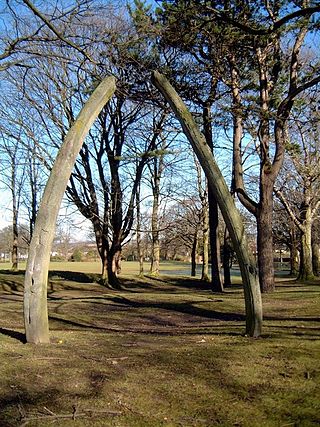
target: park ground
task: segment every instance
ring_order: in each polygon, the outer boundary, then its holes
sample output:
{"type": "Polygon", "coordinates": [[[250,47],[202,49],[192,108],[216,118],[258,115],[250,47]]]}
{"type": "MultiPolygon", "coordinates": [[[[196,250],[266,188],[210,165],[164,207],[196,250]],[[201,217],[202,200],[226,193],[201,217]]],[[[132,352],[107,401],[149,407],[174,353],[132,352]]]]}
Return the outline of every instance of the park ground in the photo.
{"type": "MultiPolygon", "coordinates": [[[[243,293],[237,276],[237,284],[222,294],[214,294],[201,280],[177,275],[162,275],[157,278],[146,277],[140,278],[134,273],[136,266],[132,263],[126,263],[121,277],[122,291],[112,291],[98,284],[98,264],[74,263],[65,264],[55,263],[50,273],[48,291],[48,301],[51,337],[51,344],[36,346],[24,343],[22,305],[23,297],[23,271],[14,273],[4,269],[0,270],[0,426],[119,426],[123,427],[166,426],[320,426],[320,282],[301,284],[285,276],[278,278],[276,292],[263,296],[265,319],[262,338],[254,339],[243,336],[245,326],[243,293]]],[[[177,270],[177,265],[164,265],[163,270],[168,272],[177,270]]]]}

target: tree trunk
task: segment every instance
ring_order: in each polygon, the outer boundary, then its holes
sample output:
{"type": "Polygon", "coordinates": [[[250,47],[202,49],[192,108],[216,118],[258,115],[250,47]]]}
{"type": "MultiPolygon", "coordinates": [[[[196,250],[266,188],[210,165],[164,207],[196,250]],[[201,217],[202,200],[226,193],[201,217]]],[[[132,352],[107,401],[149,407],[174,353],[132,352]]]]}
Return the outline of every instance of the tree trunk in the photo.
{"type": "MultiPolygon", "coordinates": [[[[159,209],[160,187],[160,175],[156,169],[154,173],[153,194],[153,202],[151,222],[152,244],[152,251],[150,271],[151,274],[157,276],[159,275],[160,259],[160,251],[159,228],[159,222],[158,213],[159,209]]],[[[157,162],[157,159],[153,160],[157,162]]]]}
{"type": "Polygon", "coordinates": [[[275,288],[274,277],[274,261],[273,238],[272,226],[273,216],[273,181],[269,179],[268,172],[264,167],[261,173],[260,196],[260,205],[257,214],[257,240],[258,262],[259,275],[261,290],[264,293],[273,292],[275,288]]]}
{"type": "Polygon", "coordinates": [[[207,205],[204,205],[203,208],[203,250],[202,271],[202,275],[201,280],[208,282],[210,281],[208,271],[209,273],[209,216],[208,209],[207,205]]]}
{"type": "Polygon", "coordinates": [[[223,261],[224,281],[224,286],[226,287],[230,287],[232,286],[231,279],[231,270],[232,252],[229,235],[227,228],[225,228],[224,236],[223,253],[223,261]]]}
{"type": "Polygon", "coordinates": [[[315,276],[319,276],[320,274],[320,248],[319,243],[318,243],[314,241],[312,243],[312,259],[313,269],[313,273],[315,276]]]}
{"type": "Polygon", "coordinates": [[[137,254],[139,265],[139,274],[141,277],[144,273],[143,252],[142,248],[141,231],[141,209],[140,202],[141,204],[140,197],[140,182],[139,184],[136,193],[136,213],[137,217],[136,222],[136,242],[137,254]]]}
{"type": "Polygon", "coordinates": [[[11,182],[12,204],[13,213],[12,224],[12,254],[11,258],[12,264],[12,270],[14,271],[18,270],[18,213],[18,204],[16,190],[16,162],[14,157],[13,161],[11,177],[11,182]]]}
{"type": "MultiPolygon", "coordinates": [[[[257,239],[259,279],[262,292],[270,292],[274,290],[273,244],[272,238],[273,188],[274,181],[276,177],[275,172],[272,173],[272,167],[269,157],[269,141],[270,137],[269,126],[269,122],[267,116],[268,107],[267,78],[264,63],[260,68],[260,93],[261,109],[264,113],[261,118],[258,135],[261,144],[260,155],[261,159],[260,168],[260,197],[258,203],[250,197],[245,190],[241,148],[241,143],[243,136],[243,108],[241,100],[240,87],[240,81],[234,57],[230,59],[233,101],[233,161],[235,190],[241,203],[257,218],[257,239]]],[[[262,60],[260,55],[258,60],[262,60]]]]}
{"type": "Polygon", "coordinates": [[[107,259],[108,263],[107,261],[108,281],[107,286],[111,288],[112,289],[117,289],[117,290],[121,289],[121,287],[119,281],[118,276],[121,270],[121,249],[117,248],[116,250],[112,248],[109,253],[107,259]]]}
{"type": "Polygon", "coordinates": [[[305,221],[304,226],[304,231],[301,231],[301,245],[300,266],[298,280],[304,281],[307,280],[313,280],[314,278],[313,272],[312,255],[312,246],[311,231],[312,225],[310,221],[305,221]]]}
{"type": "Polygon", "coordinates": [[[299,264],[298,260],[299,256],[297,246],[296,244],[290,246],[290,276],[297,276],[299,272],[299,264]]]}
{"type": "Polygon", "coordinates": [[[191,277],[195,277],[196,275],[196,264],[197,250],[198,236],[196,232],[193,239],[193,241],[191,253],[191,277]]]}
{"type": "Polygon", "coordinates": [[[153,81],[156,86],[163,94],[173,109],[205,172],[209,185],[214,193],[227,226],[237,255],[243,282],[245,299],[246,319],[246,333],[250,336],[257,337],[261,335],[262,321],[262,305],[260,289],[255,264],[251,257],[241,217],[237,209],[224,179],[216,163],[211,151],[193,119],[193,117],[166,78],[157,72],[153,72],[153,81]]]}
{"type": "Polygon", "coordinates": [[[101,255],[100,255],[102,267],[101,273],[102,281],[103,285],[107,285],[108,283],[108,260],[106,256],[105,257],[101,257],[101,255]]]}
{"type": "Polygon", "coordinates": [[[114,77],[108,77],[100,83],[82,109],[78,117],[67,134],[58,154],[50,174],[41,202],[29,250],[24,283],[24,316],[27,342],[36,343],[49,343],[49,331],[47,307],[47,285],[51,246],[54,237],[56,221],[63,196],[73,167],[87,133],[103,107],[115,91],[115,81],[114,77]]]}
{"type": "Polygon", "coordinates": [[[296,233],[296,228],[293,221],[292,221],[292,225],[290,231],[290,242],[289,246],[290,256],[290,276],[298,276],[299,270],[299,264],[298,260],[299,256],[298,251],[298,245],[296,233]]]}
{"type": "MultiPolygon", "coordinates": [[[[109,248],[108,241],[101,231],[100,229],[99,233],[95,228],[95,234],[97,247],[101,262],[101,275],[102,285],[104,286],[108,286],[108,281],[109,277],[108,272],[108,258],[109,248]]],[[[100,226],[99,221],[96,221],[95,226],[100,226]]]]}
{"type": "Polygon", "coordinates": [[[17,271],[18,269],[18,224],[17,213],[16,209],[14,209],[13,214],[13,229],[12,227],[13,233],[12,253],[12,267],[11,267],[13,271],[17,271]]]}
{"type": "Polygon", "coordinates": [[[210,187],[208,192],[209,206],[209,212],[210,234],[211,258],[211,275],[212,273],[211,282],[211,288],[213,292],[224,292],[223,285],[221,276],[220,263],[221,265],[220,252],[220,245],[218,229],[219,224],[218,209],[218,204],[210,187]]]}
{"type": "MultiPolygon", "coordinates": [[[[221,276],[220,265],[221,261],[220,256],[219,229],[218,231],[219,223],[218,204],[211,188],[209,186],[208,193],[209,217],[210,240],[211,252],[211,276],[212,292],[223,292],[223,285],[221,276]]],[[[212,119],[211,114],[211,105],[208,101],[208,103],[203,109],[204,136],[208,145],[213,153],[212,119]]]]}
{"type": "Polygon", "coordinates": [[[153,232],[152,247],[151,264],[150,269],[150,273],[153,275],[157,276],[159,275],[160,261],[160,244],[157,231],[154,234],[153,232]]]}

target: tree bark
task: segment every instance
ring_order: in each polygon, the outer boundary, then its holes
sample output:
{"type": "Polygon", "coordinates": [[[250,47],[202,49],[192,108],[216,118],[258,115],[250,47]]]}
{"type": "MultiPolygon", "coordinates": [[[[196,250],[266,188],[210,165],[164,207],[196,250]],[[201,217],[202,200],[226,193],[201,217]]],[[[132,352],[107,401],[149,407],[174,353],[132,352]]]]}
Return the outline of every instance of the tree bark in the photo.
{"type": "Polygon", "coordinates": [[[101,256],[100,254],[101,264],[101,273],[102,283],[103,285],[107,285],[108,283],[108,261],[107,256],[101,256]]]}
{"type": "Polygon", "coordinates": [[[17,209],[13,208],[13,217],[12,228],[13,234],[12,253],[12,267],[11,267],[13,271],[17,271],[18,269],[18,238],[19,234],[18,229],[18,216],[17,209]]]}
{"type": "Polygon", "coordinates": [[[158,186],[155,187],[153,193],[154,200],[153,198],[153,204],[151,222],[152,246],[151,262],[150,271],[151,274],[157,276],[159,275],[160,257],[160,252],[159,229],[158,217],[159,203],[159,190],[160,190],[158,186]]]}
{"type": "Polygon", "coordinates": [[[152,251],[150,271],[151,274],[157,276],[159,275],[160,261],[160,244],[159,221],[159,216],[160,194],[160,183],[164,165],[163,160],[163,155],[158,156],[153,159],[152,181],[153,201],[151,223],[152,245],[152,251]]]}
{"type": "MultiPolygon", "coordinates": [[[[263,148],[260,154],[261,158],[260,171],[260,195],[258,203],[251,198],[245,190],[241,148],[241,143],[243,135],[243,110],[239,87],[239,77],[235,65],[234,59],[230,58],[231,73],[232,79],[232,89],[234,109],[233,114],[233,165],[235,190],[240,201],[246,209],[256,217],[257,223],[257,239],[259,280],[262,292],[272,292],[274,288],[273,246],[272,233],[273,195],[273,187],[275,176],[272,172],[270,161],[268,156],[269,146],[269,124],[266,115],[261,120],[259,130],[259,135],[260,143],[263,148]]],[[[267,101],[268,97],[263,84],[260,88],[261,92],[262,111],[267,111],[268,105],[267,101]]],[[[265,82],[264,67],[260,66],[260,81],[265,82]]]]}
{"type": "Polygon", "coordinates": [[[205,191],[202,187],[202,169],[200,164],[196,158],[194,158],[194,161],[197,173],[198,189],[199,196],[201,201],[201,210],[202,232],[203,257],[202,260],[202,273],[201,280],[208,282],[210,282],[209,273],[209,237],[210,233],[209,218],[209,212],[208,189],[207,179],[206,182],[206,187],[205,191]]]}
{"type": "Polygon", "coordinates": [[[195,152],[205,172],[209,185],[214,193],[227,226],[237,255],[243,282],[245,299],[246,319],[246,332],[249,336],[256,337],[261,336],[262,320],[262,305],[260,289],[255,264],[251,257],[241,217],[237,209],[224,179],[216,163],[212,153],[206,142],[204,137],[199,130],[191,114],[181,99],[177,94],[166,78],[157,72],[154,72],[152,77],[155,85],[164,96],[171,106],[181,124],[183,129],[195,152]]]}
{"type": "Polygon", "coordinates": [[[259,278],[261,286],[261,291],[264,293],[273,292],[275,288],[274,277],[274,259],[273,236],[272,228],[273,214],[273,188],[274,184],[272,180],[269,180],[268,172],[262,167],[260,191],[260,202],[256,218],[257,222],[257,242],[258,260],[259,278]]]}
{"type": "Polygon", "coordinates": [[[150,273],[153,275],[158,276],[159,274],[160,260],[160,248],[159,233],[158,226],[159,228],[158,219],[158,197],[154,196],[153,207],[151,222],[152,245],[151,264],[150,269],[150,273]]]}
{"type": "Polygon", "coordinates": [[[14,271],[18,270],[18,234],[19,236],[18,227],[18,198],[16,192],[17,191],[16,186],[16,170],[17,166],[16,161],[16,155],[12,159],[11,185],[12,201],[12,208],[13,212],[12,223],[12,252],[11,257],[12,265],[11,269],[14,271]]]}
{"type": "MultiPolygon", "coordinates": [[[[219,233],[218,229],[219,225],[218,204],[213,192],[209,186],[208,193],[209,217],[210,243],[211,249],[211,283],[213,292],[223,292],[223,284],[221,276],[220,263],[221,263],[220,254],[219,233]]],[[[212,132],[211,109],[211,105],[209,102],[203,109],[204,134],[206,141],[212,152],[213,152],[213,139],[212,132]]]]}
{"type": "Polygon", "coordinates": [[[136,224],[136,236],[137,254],[139,265],[139,274],[141,277],[144,273],[144,262],[142,245],[141,232],[141,209],[140,202],[141,204],[140,197],[140,182],[139,184],[136,193],[136,213],[137,217],[136,224]]]}
{"type": "Polygon", "coordinates": [[[54,236],[56,220],[64,193],[77,156],[85,138],[91,126],[101,110],[115,91],[115,81],[114,77],[108,77],[100,83],[82,109],[78,117],[70,129],[59,151],[48,180],[42,199],[38,213],[32,239],[30,245],[24,283],[24,317],[27,343],[49,343],[49,331],[47,305],[47,285],[51,246],[54,236]]]}
{"type": "Polygon", "coordinates": [[[212,190],[209,188],[208,194],[209,204],[209,213],[210,235],[211,257],[211,275],[212,273],[211,282],[211,288],[213,292],[224,292],[220,266],[221,262],[220,251],[220,244],[218,231],[219,221],[218,208],[218,204],[212,190]]]}
{"type": "Polygon", "coordinates": [[[223,261],[224,281],[224,286],[226,287],[230,287],[232,286],[231,279],[231,270],[232,252],[230,242],[229,234],[227,228],[225,228],[224,236],[223,253],[223,261]]]}
{"type": "Polygon", "coordinates": [[[305,206],[306,211],[302,215],[305,217],[303,223],[303,228],[301,228],[301,245],[300,266],[298,280],[304,281],[307,280],[312,280],[314,279],[312,259],[312,238],[311,236],[312,224],[310,208],[305,206]]]}
{"type": "Polygon", "coordinates": [[[202,275],[201,280],[208,282],[210,281],[209,276],[209,218],[208,207],[205,203],[202,210],[203,222],[202,221],[203,229],[203,250],[202,271],[202,275]]]}
{"type": "Polygon", "coordinates": [[[121,244],[115,248],[111,248],[110,252],[108,254],[107,261],[108,281],[107,286],[111,288],[112,289],[117,289],[117,290],[121,289],[118,276],[121,270],[121,244]]]}
{"type": "Polygon", "coordinates": [[[290,243],[289,247],[290,253],[290,276],[298,276],[299,271],[298,254],[297,240],[296,233],[296,228],[293,221],[292,220],[292,224],[290,232],[290,243]]]}
{"type": "Polygon", "coordinates": [[[197,253],[198,239],[198,235],[196,232],[193,238],[193,240],[191,254],[191,277],[196,277],[196,261],[197,253]]]}
{"type": "Polygon", "coordinates": [[[320,274],[320,248],[319,243],[318,243],[314,241],[312,243],[312,259],[313,269],[313,273],[315,276],[319,276],[320,274]]]}

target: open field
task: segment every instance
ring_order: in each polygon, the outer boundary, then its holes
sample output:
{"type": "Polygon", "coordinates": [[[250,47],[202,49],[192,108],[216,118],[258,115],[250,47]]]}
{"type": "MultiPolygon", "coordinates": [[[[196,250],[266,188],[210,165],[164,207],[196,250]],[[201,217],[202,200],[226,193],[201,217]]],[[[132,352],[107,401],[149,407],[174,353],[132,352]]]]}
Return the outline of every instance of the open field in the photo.
{"type": "MultiPolygon", "coordinates": [[[[94,262],[90,261],[86,262],[50,262],[50,271],[68,271],[88,273],[101,273],[101,262],[99,261],[94,262]]],[[[190,264],[185,262],[180,262],[171,261],[167,262],[161,262],[160,271],[165,273],[170,272],[179,272],[182,274],[189,275],[191,270],[190,264]]],[[[122,276],[125,276],[139,273],[139,266],[138,262],[132,261],[122,261],[122,276]]],[[[10,263],[0,263],[0,270],[6,270],[10,269],[11,265],[10,263]]],[[[150,267],[150,263],[145,263],[145,272],[147,273],[150,267]]],[[[19,263],[19,268],[24,269],[25,267],[25,263],[19,263]]],[[[200,265],[198,269],[200,273],[200,265]]]]}
{"type": "Polygon", "coordinates": [[[84,271],[80,271],[76,263],[68,263],[78,271],[56,271],[50,273],[48,296],[52,344],[37,346],[24,344],[22,311],[23,275],[0,269],[0,337],[0,426],[165,426],[315,426],[320,424],[320,335],[319,324],[320,283],[301,284],[281,278],[274,294],[264,296],[265,320],[263,337],[255,340],[242,336],[245,324],[242,290],[238,285],[222,294],[214,294],[200,280],[179,276],[169,276],[138,278],[127,267],[122,278],[122,291],[111,291],[95,283],[97,271],[81,263],[84,271]]]}

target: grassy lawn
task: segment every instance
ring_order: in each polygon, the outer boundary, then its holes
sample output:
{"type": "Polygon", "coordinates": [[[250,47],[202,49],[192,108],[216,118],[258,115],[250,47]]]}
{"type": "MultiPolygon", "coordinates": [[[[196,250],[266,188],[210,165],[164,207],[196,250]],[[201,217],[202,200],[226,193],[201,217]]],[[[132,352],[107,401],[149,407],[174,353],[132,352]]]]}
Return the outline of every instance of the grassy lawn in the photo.
{"type": "Polygon", "coordinates": [[[156,278],[134,276],[135,263],[127,263],[122,279],[122,291],[111,291],[94,282],[98,266],[73,263],[68,263],[69,271],[64,271],[63,264],[55,263],[50,274],[48,296],[51,336],[52,344],[36,346],[24,344],[22,310],[23,288],[23,274],[0,270],[0,333],[1,337],[0,358],[0,426],[179,426],[316,426],[320,424],[320,336],[319,323],[320,283],[301,284],[281,278],[274,294],[264,296],[265,319],[263,337],[255,340],[242,336],[244,329],[244,305],[241,287],[237,286],[222,294],[214,294],[198,280],[180,276],[163,276],[156,278]]]}
{"type": "MultiPolygon", "coordinates": [[[[68,271],[88,273],[101,273],[101,264],[99,260],[95,262],[91,261],[85,262],[50,262],[50,270],[55,271],[68,271]]],[[[183,274],[190,274],[190,263],[178,262],[171,261],[169,262],[162,262],[160,266],[160,271],[173,271],[180,270],[186,272],[183,274]]],[[[122,261],[122,275],[127,276],[125,275],[138,274],[139,272],[139,266],[138,262],[132,261],[122,261]]],[[[0,270],[7,270],[11,268],[11,263],[0,263],[0,270]]],[[[144,269],[146,273],[148,272],[150,267],[150,263],[145,263],[144,269]]],[[[22,262],[18,264],[21,269],[25,269],[25,263],[22,262]]]]}

